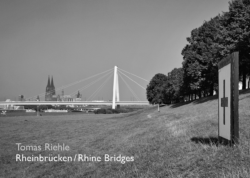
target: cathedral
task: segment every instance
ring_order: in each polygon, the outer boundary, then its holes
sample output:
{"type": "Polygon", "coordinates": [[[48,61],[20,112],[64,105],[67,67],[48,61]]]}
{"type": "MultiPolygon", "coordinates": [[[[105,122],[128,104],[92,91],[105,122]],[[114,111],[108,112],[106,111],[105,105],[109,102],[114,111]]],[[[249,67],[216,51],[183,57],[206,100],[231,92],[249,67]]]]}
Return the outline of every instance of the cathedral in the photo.
{"type": "Polygon", "coordinates": [[[52,75],[51,82],[50,81],[50,75],[48,78],[48,81],[45,94],[45,101],[57,101],[57,99],[55,91],[55,87],[53,81],[53,77],[52,75]]]}

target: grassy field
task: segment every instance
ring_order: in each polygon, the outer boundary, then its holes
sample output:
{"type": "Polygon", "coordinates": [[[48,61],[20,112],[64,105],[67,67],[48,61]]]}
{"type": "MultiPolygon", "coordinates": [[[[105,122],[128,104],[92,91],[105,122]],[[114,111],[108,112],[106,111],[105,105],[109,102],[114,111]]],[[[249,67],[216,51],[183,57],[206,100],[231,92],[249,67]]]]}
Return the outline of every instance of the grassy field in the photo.
{"type": "MultiPolygon", "coordinates": [[[[29,118],[31,116],[37,116],[37,112],[7,112],[6,115],[0,115],[0,117],[22,117],[20,116],[24,117],[28,117],[29,118]]],[[[56,112],[52,113],[54,112],[48,113],[50,112],[40,112],[38,113],[42,115],[40,116],[66,116],[77,115],[81,114],[79,115],[86,114],[82,112],[69,112],[65,113],[61,112],[62,113],[58,112],[58,113],[56,112]]]]}
{"type": "Polygon", "coordinates": [[[4,117],[0,117],[0,177],[118,177],[193,177],[202,177],[206,178],[223,177],[247,178],[250,177],[250,93],[247,91],[240,95],[239,108],[240,132],[240,144],[234,147],[218,144],[217,136],[218,132],[218,101],[216,97],[205,98],[186,104],[178,104],[161,107],[158,113],[156,107],[149,108],[125,114],[99,115],[62,115],[35,117],[37,116],[4,117]],[[81,154],[90,157],[101,157],[102,161],[72,161],[66,162],[62,161],[58,162],[24,162],[16,161],[16,154],[22,154],[26,156],[41,154],[43,156],[54,155],[69,156],[73,156],[81,154]],[[65,144],[70,147],[70,151],[54,151],[44,150],[45,143],[54,144],[65,144]],[[41,145],[42,151],[18,151],[17,143],[21,143],[25,146],[30,145],[36,146],[41,145]],[[133,157],[134,161],[127,162],[123,164],[117,158],[119,155],[133,157]],[[104,161],[104,155],[116,157],[116,161],[104,161]]]}

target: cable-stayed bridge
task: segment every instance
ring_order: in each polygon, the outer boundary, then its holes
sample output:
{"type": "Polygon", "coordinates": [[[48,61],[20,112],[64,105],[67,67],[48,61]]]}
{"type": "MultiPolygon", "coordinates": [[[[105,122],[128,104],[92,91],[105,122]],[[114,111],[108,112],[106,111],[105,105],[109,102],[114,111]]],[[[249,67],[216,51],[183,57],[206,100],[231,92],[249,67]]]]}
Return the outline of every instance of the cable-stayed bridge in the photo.
{"type": "MultiPolygon", "coordinates": [[[[125,77],[136,84],[141,88],[142,88],[146,95],[146,88],[141,85],[127,75],[128,74],[132,75],[138,78],[147,82],[149,82],[149,81],[129,72],[126,71],[115,66],[114,69],[111,69],[92,76],[81,80],[70,84],[56,89],[57,90],[64,89],[84,81],[90,79],[99,75],[100,76],[101,74],[101,77],[85,86],[70,94],[70,95],[74,94],[78,91],[82,91],[91,86],[105,77],[107,77],[101,85],[88,97],[86,101],[38,101],[40,100],[34,101],[36,96],[32,97],[28,98],[30,100],[28,101],[13,101],[9,102],[5,101],[0,101],[0,105],[112,105],[112,109],[114,109],[119,105],[149,105],[149,101],[140,101],[140,99],[128,84],[123,77],[125,77]],[[113,88],[112,101],[91,101],[91,98],[94,98],[98,92],[100,92],[103,87],[110,78],[112,75],[113,72],[113,88]],[[120,99],[119,78],[119,77],[120,77],[134,97],[137,101],[121,101],[120,99]],[[32,100],[33,98],[33,101],[29,101],[32,100]]],[[[46,93],[42,93],[38,95],[37,96],[45,96],[46,93]]]]}

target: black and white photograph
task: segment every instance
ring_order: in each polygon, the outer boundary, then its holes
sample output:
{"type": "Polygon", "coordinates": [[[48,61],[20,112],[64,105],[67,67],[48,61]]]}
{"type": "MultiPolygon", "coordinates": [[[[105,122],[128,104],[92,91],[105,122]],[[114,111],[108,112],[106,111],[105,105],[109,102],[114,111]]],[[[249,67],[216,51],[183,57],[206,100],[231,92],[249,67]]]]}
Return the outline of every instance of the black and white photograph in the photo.
{"type": "Polygon", "coordinates": [[[250,178],[250,0],[36,0],[0,0],[0,178],[175,178],[250,178]]]}

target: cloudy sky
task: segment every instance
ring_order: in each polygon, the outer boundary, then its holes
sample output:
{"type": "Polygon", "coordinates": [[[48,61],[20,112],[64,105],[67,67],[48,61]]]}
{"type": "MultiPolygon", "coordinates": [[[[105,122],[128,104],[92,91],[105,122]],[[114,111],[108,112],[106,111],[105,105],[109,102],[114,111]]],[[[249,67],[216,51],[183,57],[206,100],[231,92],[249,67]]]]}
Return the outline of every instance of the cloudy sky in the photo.
{"type": "MultiPolygon", "coordinates": [[[[185,38],[190,36],[191,30],[202,25],[202,23],[224,11],[228,11],[228,0],[104,0],[0,0],[0,100],[9,98],[14,100],[22,93],[26,98],[44,93],[49,75],[53,76],[57,94],[61,93],[61,88],[80,80],[111,69],[115,66],[149,80],[157,73],[167,74],[171,70],[182,66],[182,58],[181,51],[187,43],[185,38]]],[[[112,91],[112,76],[101,74],[102,78],[90,87],[81,91],[85,87],[90,83],[98,80],[98,76],[64,89],[65,94],[72,94],[79,89],[82,94],[84,99],[88,99],[96,90],[100,89],[92,99],[111,99],[112,91]]],[[[121,100],[135,100],[134,96],[119,77],[121,100]]],[[[145,91],[128,80],[123,76],[125,80],[141,100],[146,100],[145,91]]],[[[148,83],[134,77],[128,76],[145,88],[148,83]]]]}

